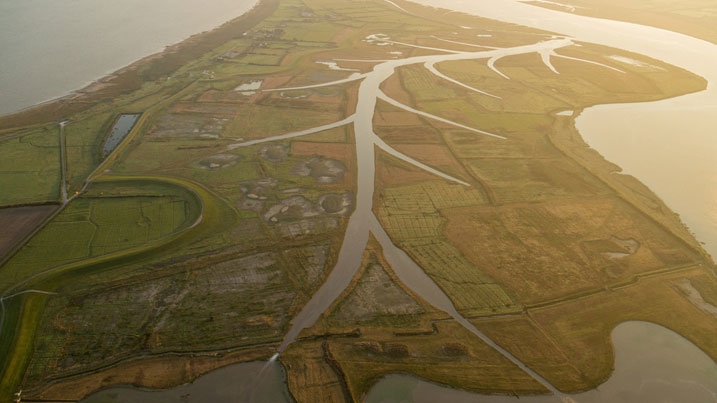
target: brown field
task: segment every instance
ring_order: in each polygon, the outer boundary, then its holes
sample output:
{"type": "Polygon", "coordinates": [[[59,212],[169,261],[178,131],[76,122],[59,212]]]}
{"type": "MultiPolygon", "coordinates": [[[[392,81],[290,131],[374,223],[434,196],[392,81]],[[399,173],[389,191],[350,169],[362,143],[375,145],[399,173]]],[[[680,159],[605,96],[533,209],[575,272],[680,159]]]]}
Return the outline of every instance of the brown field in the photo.
{"type": "Polygon", "coordinates": [[[397,185],[401,185],[433,180],[435,180],[435,175],[419,169],[415,167],[397,159],[389,154],[382,151],[378,150],[376,154],[376,173],[377,183],[380,183],[387,187],[397,185]]]}
{"type": "Polygon", "coordinates": [[[413,105],[414,101],[412,96],[405,88],[403,84],[399,75],[394,74],[383,82],[380,89],[397,101],[406,105],[413,105]]]}
{"type": "Polygon", "coordinates": [[[651,221],[645,219],[625,202],[614,198],[594,198],[588,199],[512,205],[497,207],[473,207],[444,210],[443,214],[448,220],[444,233],[457,246],[467,258],[483,271],[509,288],[526,305],[602,286],[615,281],[624,280],[640,272],[699,261],[699,255],[685,248],[677,247],[678,241],[669,233],[651,221]],[[613,237],[636,240],[641,246],[635,254],[620,258],[612,258],[607,255],[612,249],[596,250],[589,243],[598,240],[608,240],[613,237]],[[544,273],[548,267],[551,275],[544,273]]]}
{"type": "Polygon", "coordinates": [[[332,403],[346,402],[345,380],[341,374],[337,374],[330,364],[331,360],[329,356],[326,342],[316,341],[309,341],[293,344],[282,354],[280,360],[286,370],[289,390],[294,398],[300,402],[332,403]]]}
{"type": "Polygon", "coordinates": [[[0,209],[0,228],[3,228],[0,232],[0,260],[29,233],[33,230],[48,216],[59,206],[53,205],[42,205],[40,206],[29,206],[5,208],[0,209]]]}
{"type": "Polygon", "coordinates": [[[423,127],[423,122],[418,115],[408,112],[396,109],[390,110],[391,106],[383,106],[377,110],[374,117],[374,125],[379,126],[404,126],[420,128],[423,127]],[[381,110],[385,108],[385,112],[381,110]]]}
{"type": "MultiPolygon", "coordinates": [[[[525,158],[529,157],[536,158],[554,158],[560,156],[559,152],[552,146],[549,140],[544,134],[545,129],[522,132],[520,134],[520,141],[496,141],[495,139],[484,136],[477,136],[471,133],[455,129],[445,131],[445,140],[457,158],[462,159],[495,158],[525,158]]],[[[519,136],[511,136],[510,140],[514,138],[519,136]]]]}
{"type": "Polygon", "coordinates": [[[210,114],[214,117],[223,118],[231,118],[235,116],[238,110],[239,106],[225,103],[195,102],[183,102],[173,105],[169,110],[170,113],[179,114],[185,114],[189,113],[200,114],[210,114]]]}
{"type": "Polygon", "coordinates": [[[330,158],[345,162],[352,161],[353,159],[353,150],[350,144],[332,143],[323,143],[299,141],[293,141],[291,144],[291,153],[296,156],[305,156],[320,155],[327,158],[330,158]]]}
{"type": "Polygon", "coordinates": [[[393,146],[396,150],[438,170],[466,181],[469,176],[465,170],[455,158],[448,148],[442,145],[424,144],[397,144],[393,146]]]}

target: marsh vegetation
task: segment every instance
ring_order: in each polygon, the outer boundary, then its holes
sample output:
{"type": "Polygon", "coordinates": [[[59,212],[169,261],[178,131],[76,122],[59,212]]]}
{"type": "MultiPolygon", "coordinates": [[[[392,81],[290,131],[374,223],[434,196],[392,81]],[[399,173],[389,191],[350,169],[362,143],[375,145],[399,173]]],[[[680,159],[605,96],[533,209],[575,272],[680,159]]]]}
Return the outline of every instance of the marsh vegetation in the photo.
{"type": "MultiPolygon", "coordinates": [[[[703,89],[705,81],[680,69],[633,54],[554,37],[548,33],[459,14],[445,15],[401,1],[401,9],[382,1],[274,0],[262,2],[251,16],[232,22],[166,59],[139,64],[129,76],[143,78],[106,101],[82,108],[64,106],[66,153],[61,155],[58,124],[21,127],[28,114],[7,118],[0,133],[0,206],[59,201],[61,156],[67,162],[67,187],[73,198],[0,269],[0,293],[5,297],[23,290],[43,290],[54,294],[27,293],[5,300],[0,351],[3,397],[21,390],[32,399],[81,399],[97,389],[118,384],[164,388],[184,383],[227,364],[269,359],[279,347],[289,390],[296,401],[360,400],[383,375],[400,372],[469,391],[504,394],[547,394],[546,384],[563,393],[591,389],[606,379],[614,367],[609,333],[624,320],[648,320],[679,332],[715,358],[714,313],[704,307],[717,305],[714,265],[680,220],[651,191],[632,178],[613,175],[616,167],[587,147],[573,127],[573,112],[598,103],[654,100],[703,89]],[[404,279],[406,269],[390,263],[403,253],[451,306],[448,311],[404,279]],[[346,248],[351,249],[351,266],[341,284],[308,320],[300,312],[329,285],[346,248]],[[142,112],[117,148],[103,157],[103,140],[119,115],[142,112]],[[52,172],[43,183],[27,179],[42,171],[52,172]],[[8,163],[24,164],[29,159],[36,161],[29,170],[8,163]],[[498,344],[504,351],[480,338],[479,333],[498,344]],[[366,93],[374,97],[366,113],[366,93]]],[[[28,214],[26,227],[35,226],[42,214],[2,208],[0,215],[28,214]]]]}

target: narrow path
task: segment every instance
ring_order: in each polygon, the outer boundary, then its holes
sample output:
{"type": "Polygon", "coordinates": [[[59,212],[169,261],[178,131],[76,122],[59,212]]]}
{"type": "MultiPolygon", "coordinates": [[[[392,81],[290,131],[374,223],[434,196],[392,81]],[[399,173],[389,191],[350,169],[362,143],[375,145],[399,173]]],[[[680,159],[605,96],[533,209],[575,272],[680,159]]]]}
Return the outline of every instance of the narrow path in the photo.
{"type": "Polygon", "coordinates": [[[67,186],[67,163],[66,144],[66,140],[64,134],[64,128],[68,121],[63,121],[59,123],[60,129],[59,139],[60,143],[61,170],[61,197],[63,206],[67,205],[68,201],[67,186]]]}

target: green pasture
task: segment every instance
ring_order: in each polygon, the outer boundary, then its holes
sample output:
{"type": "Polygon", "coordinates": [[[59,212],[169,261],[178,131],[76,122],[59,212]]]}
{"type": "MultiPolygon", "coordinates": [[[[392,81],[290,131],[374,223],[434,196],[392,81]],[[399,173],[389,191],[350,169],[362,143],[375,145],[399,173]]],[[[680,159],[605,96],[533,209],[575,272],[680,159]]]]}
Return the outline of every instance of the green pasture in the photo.
{"type": "Polygon", "coordinates": [[[276,66],[280,65],[284,55],[278,55],[259,53],[251,53],[242,58],[242,63],[245,64],[255,65],[270,66],[276,66]]]}
{"type": "Polygon", "coordinates": [[[64,134],[66,141],[68,193],[73,193],[81,189],[84,182],[90,174],[101,161],[101,151],[104,137],[111,129],[116,117],[113,112],[106,112],[93,115],[91,115],[83,119],[71,122],[64,127],[64,134]]]}
{"type": "Polygon", "coordinates": [[[53,125],[32,130],[30,133],[6,140],[0,142],[0,206],[53,201],[58,201],[60,197],[61,167],[60,156],[59,125],[53,125]]]}
{"type": "MultiPolygon", "coordinates": [[[[198,240],[213,237],[219,229],[231,223],[230,212],[209,192],[200,186],[186,181],[168,178],[132,177],[104,177],[97,180],[87,196],[106,196],[110,198],[129,198],[141,196],[155,198],[182,198],[188,207],[185,213],[188,219],[172,233],[149,243],[75,261],[59,266],[46,267],[23,273],[9,273],[3,266],[3,286],[8,294],[6,283],[8,278],[16,285],[21,283],[24,289],[56,290],[62,287],[93,278],[98,281],[99,276],[107,282],[112,276],[106,276],[116,272],[110,270],[144,261],[148,258],[163,256],[190,242],[196,244],[198,240]],[[196,225],[192,225],[199,216],[203,219],[196,225]]],[[[9,354],[2,357],[4,361],[2,391],[7,395],[17,385],[29,359],[29,354],[45,301],[45,295],[27,294],[21,298],[30,300],[19,309],[24,309],[11,314],[3,325],[3,335],[0,351],[9,354]]],[[[59,225],[86,217],[88,213],[79,210],[72,217],[65,215],[66,221],[59,225]]],[[[126,228],[138,223],[123,222],[126,228]]],[[[93,242],[88,240],[84,247],[93,242]]]]}
{"type": "Polygon", "coordinates": [[[224,137],[250,139],[261,138],[303,130],[318,126],[332,123],[340,120],[344,117],[337,111],[319,111],[303,108],[280,107],[254,104],[241,109],[237,117],[228,127],[224,135],[224,137]]]}
{"type": "Polygon", "coordinates": [[[534,202],[546,200],[570,197],[580,197],[587,198],[602,194],[607,194],[608,190],[603,183],[573,161],[565,158],[547,159],[494,159],[477,159],[467,161],[467,166],[473,176],[482,181],[494,194],[498,203],[534,202]]]}
{"type": "Polygon", "coordinates": [[[9,290],[15,284],[22,283],[45,271],[70,263],[148,244],[168,236],[193,222],[201,210],[199,202],[186,191],[159,183],[157,188],[146,191],[146,184],[135,187],[130,183],[116,182],[111,185],[100,183],[88,193],[70,203],[56,218],[43,229],[9,261],[5,264],[0,272],[0,289],[9,290]]]}

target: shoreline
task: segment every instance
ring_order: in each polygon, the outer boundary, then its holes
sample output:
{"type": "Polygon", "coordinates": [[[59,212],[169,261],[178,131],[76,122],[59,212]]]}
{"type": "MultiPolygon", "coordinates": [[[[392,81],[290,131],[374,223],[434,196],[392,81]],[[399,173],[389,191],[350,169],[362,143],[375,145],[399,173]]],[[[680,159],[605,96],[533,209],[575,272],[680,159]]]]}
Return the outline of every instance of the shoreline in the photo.
{"type": "Polygon", "coordinates": [[[99,103],[138,89],[144,84],[172,74],[186,63],[197,58],[213,45],[250,29],[259,23],[277,7],[279,0],[254,0],[254,5],[244,13],[208,30],[193,34],[176,43],[166,46],[161,50],[145,56],[115,70],[107,72],[95,79],[86,82],[83,86],[63,95],[49,99],[7,114],[0,115],[0,132],[32,125],[42,125],[62,120],[70,115],[84,111],[99,103]],[[147,67],[144,72],[140,71],[143,67],[147,67]]]}
{"type": "MultiPolygon", "coordinates": [[[[686,116],[684,110],[671,109],[672,106],[713,105],[715,101],[717,75],[712,67],[717,59],[717,45],[704,39],[658,27],[568,13],[513,0],[506,2],[503,9],[489,7],[498,0],[475,3],[451,1],[438,7],[430,4],[432,0],[406,0],[412,3],[535,28],[570,36],[577,41],[615,48],[628,52],[639,54],[689,72],[707,81],[706,88],[701,91],[655,101],[602,104],[584,109],[580,116],[575,116],[576,124],[581,127],[580,135],[587,144],[593,144],[599,133],[617,132],[618,129],[590,128],[583,124],[589,114],[593,121],[602,124],[606,121],[625,122],[634,117],[625,108],[637,108],[640,113],[652,117],[641,122],[661,121],[661,125],[650,130],[620,125],[619,131],[627,137],[638,139],[653,138],[656,129],[658,137],[669,138],[669,133],[663,133],[669,125],[678,125],[684,139],[683,145],[692,143],[690,150],[714,149],[714,144],[702,137],[698,126],[688,126],[698,117],[703,120],[702,127],[713,127],[716,119],[705,113],[686,116]],[[610,109],[614,105],[618,105],[611,115],[602,112],[610,109]]],[[[709,230],[717,222],[705,211],[692,207],[680,194],[684,194],[684,181],[678,178],[660,182],[664,177],[652,174],[654,165],[649,158],[634,158],[641,149],[636,146],[624,147],[620,145],[596,146],[591,148],[620,168],[621,172],[645,184],[672,210],[681,217],[680,221],[697,240],[707,256],[715,263],[717,232],[709,230]],[[693,225],[700,222],[708,222],[708,225],[693,225]]],[[[689,177],[700,169],[715,173],[708,160],[688,160],[672,157],[677,143],[664,143],[669,152],[666,166],[671,166],[684,177],[689,177]]],[[[690,193],[698,192],[710,183],[690,183],[690,193]]],[[[715,201],[714,197],[702,201],[703,206],[715,201]]],[[[618,141],[614,135],[607,138],[618,141]]],[[[702,173],[701,179],[706,179],[707,175],[702,173]]]]}

